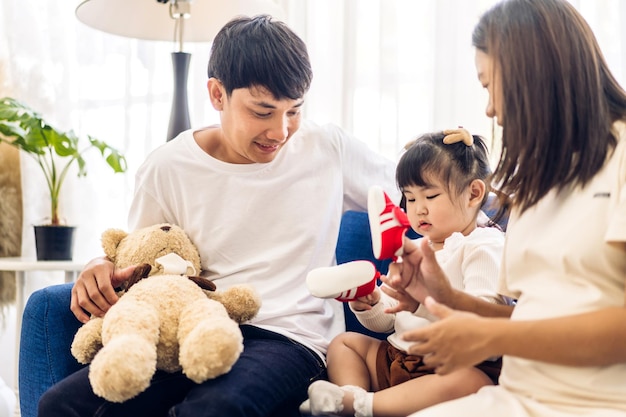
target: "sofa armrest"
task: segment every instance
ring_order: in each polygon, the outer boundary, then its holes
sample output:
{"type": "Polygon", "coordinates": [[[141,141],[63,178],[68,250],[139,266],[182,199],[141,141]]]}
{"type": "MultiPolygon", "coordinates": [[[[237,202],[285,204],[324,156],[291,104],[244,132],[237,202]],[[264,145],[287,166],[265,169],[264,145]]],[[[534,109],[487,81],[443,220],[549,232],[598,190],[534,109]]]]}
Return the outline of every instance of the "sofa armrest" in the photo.
{"type": "Polygon", "coordinates": [[[25,306],[22,323],[20,345],[18,379],[21,417],[36,417],[39,398],[48,388],[68,375],[78,370],[82,367],[71,354],[70,347],[75,333],[81,325],[69,308],[70,304],[71,290],[73,283],[50,286],[33,292],[25,306]]]}

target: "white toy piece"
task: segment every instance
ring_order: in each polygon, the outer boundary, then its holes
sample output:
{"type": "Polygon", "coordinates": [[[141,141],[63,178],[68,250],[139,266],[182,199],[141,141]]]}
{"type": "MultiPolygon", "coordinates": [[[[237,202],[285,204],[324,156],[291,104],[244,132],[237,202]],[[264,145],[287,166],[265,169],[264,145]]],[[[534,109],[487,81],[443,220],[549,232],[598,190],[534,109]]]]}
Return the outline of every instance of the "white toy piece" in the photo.
{"type": "Polygon", "coordinates": [[[346,263],[330,267],[322,267],[311,270],[307,276],[306,283],[308,289],[313,296],[320,298],[333,298],[343,302],[348,302],[372,293],[376,287],[377,281],[380,275],[371,261],[361,260],[346,263]]]}

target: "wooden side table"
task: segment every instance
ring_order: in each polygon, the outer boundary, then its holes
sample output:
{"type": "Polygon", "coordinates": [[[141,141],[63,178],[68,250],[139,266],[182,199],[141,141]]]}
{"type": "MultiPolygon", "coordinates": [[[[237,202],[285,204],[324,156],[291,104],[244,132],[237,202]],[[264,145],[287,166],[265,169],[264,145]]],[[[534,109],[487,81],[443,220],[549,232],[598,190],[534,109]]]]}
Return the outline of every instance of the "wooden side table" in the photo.
{"type": "Polygon", "coordinates": [[[0,257],[0,271],[14,271],[16,274],[16,313],[17,321],[16,325],[15,370],[15,388],[17,389],[19,354],[22,318],[25,303],[24,296],[24,292],[26,277],[26,273],[32,271],[65,271],[65,283],[74,281],[85,266],[86,262],[72,261],[39,261],[33,258],[21,257],[0,257]]]}

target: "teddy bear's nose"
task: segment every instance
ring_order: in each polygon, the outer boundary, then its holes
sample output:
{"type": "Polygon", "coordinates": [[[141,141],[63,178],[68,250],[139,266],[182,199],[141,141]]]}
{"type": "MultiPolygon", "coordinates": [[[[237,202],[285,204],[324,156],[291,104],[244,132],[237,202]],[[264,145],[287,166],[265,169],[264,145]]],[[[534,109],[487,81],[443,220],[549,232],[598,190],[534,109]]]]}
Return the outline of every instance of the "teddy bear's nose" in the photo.
{"type": "Polygon", "coordinates": [[[171,226],[162,226],[161,229],[162,230],[166,232],[168,232],[171,228],[171,226]]]}

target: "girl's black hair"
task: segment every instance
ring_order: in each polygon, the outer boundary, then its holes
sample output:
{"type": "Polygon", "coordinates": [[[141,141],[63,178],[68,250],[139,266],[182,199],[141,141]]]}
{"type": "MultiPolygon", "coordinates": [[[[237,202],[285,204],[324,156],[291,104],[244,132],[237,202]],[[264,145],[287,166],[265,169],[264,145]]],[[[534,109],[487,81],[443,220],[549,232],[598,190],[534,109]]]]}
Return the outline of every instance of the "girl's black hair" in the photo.
{"type": "Polygon", "coordinates": [[[482,137],[473,135],[474,145],[468,146],[462,142],[451,144],[444,144],[443,139],[445,135],[441,132],[424,134],[416,139],[406,150],[400,159],[396,172],[397,185],[401,190],[408,186],[424,186],[431,185],[434,178],[440,181],[448,190],[458,195],[475,179],[483,180],[488,187],[490,177],[492,173],[489,163],[487,147],[482,137]]]}
{"type": "MultiPolygon", "coordinates": [[[[461,194],[473,180],[480,179],[486,184],[486,190],[482,205],[486,202],[489,195],[492,172],[489,162],[488,151],[485,141],[481,136],[473,135],[473,146],[468,146],[462,142],[450,144],[444,144],[443,139],[445,135],[442,131],[422,135],[409,145],[399,161],[396,171],[396,181],[400,191],[409,186],[426,186],[433,185],[434,180],[440,181],[447,191],[455,195],[461,194]]],[[[506,208],[504,204],[491,221],[498,221],[505,213],[506,208]]],[[[400,204],[402,208],[406,210],[404,195],[400,204]]]]}

